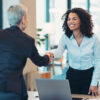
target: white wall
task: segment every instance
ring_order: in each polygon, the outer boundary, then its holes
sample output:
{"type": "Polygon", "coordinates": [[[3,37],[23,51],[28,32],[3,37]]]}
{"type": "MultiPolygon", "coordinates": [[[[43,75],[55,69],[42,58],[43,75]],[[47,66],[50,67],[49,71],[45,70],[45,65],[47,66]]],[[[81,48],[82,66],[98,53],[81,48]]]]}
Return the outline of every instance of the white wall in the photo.
{"type": "Polygon", "coordinates": [[[43,28],[43,26],[45,22],[45,0],[36,0],[36,27],[39,28],[43,28]]]}

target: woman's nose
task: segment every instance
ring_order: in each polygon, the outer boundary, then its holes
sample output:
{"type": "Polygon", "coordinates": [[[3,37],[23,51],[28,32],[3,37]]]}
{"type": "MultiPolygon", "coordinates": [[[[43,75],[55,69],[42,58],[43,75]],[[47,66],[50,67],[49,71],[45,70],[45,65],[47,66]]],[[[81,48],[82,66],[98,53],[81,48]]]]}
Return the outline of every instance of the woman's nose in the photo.
{"type": "Polygon", "coordinates": [[[71,19],[70,22],[71,23],[75,22],[71,19]]]}

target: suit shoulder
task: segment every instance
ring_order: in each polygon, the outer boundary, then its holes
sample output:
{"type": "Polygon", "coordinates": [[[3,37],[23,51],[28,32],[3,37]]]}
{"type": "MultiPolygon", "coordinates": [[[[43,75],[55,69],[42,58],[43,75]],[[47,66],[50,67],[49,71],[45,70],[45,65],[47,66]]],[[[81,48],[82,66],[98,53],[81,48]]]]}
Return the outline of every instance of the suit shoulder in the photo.
{"type": "Polygon", "coordinates": [[[29,40],[35,42],[35,39],[29,35],[24,32],[23,31],[24,36],[29,40]]]}
{"type": "Polygon", "coordinates": [[[0,34],[4,34],[9,33],[9,30],[7,29],[1,29],[0,32],[0,34]]]}

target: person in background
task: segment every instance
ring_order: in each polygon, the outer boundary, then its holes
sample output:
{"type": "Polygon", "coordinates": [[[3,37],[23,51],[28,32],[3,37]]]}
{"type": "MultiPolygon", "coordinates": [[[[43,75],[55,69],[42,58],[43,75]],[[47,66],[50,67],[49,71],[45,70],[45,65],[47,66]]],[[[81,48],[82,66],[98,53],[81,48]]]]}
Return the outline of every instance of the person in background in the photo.
{"type": "Polygon", "coordinates": [[[32,62],[39,66],[43,66],[48,65],[49,62],[50,64],[51,59],[50,55],[47,53],[46,55],[42,56],[39,55],[38,51],[35,46],[35,39],[29,36],[26,33],[22,32],[26,29],[28,22],[27,13],[27,9],[25,6],[21,5],[13,5],[9,7],[7,12],[9,24],[10,24],[10,27],[6,29],[0,31],[0,100],[28,100],[28,98],[25,84],[22,73],[28,57],[32,60],[32,62]]]}
{"type": "Polygon", "coordinates": [[[100,43],[97,36],[92,32],[93,28],[93,24],[92,22],[91,15],[85,10],[81,8],[72,8],[74,9],[69,9],[63,16],[62,18],[64,21],[62,28],[63,28],[64,33],[61,38],[59,42],[59,44],[57,50],[54,51],[56,52],[52,52],[49,54],[55,57],[53,58],[61,58],[65,49],[67,49],[67,53],[69,65],[69,68],[67,72],[66,73],[66,79],[68,79],[70,84],[71,92],[73,94],[89,94],[97,96],[99,94],[98,89],[98,82],[100,78],[100,43]]]}

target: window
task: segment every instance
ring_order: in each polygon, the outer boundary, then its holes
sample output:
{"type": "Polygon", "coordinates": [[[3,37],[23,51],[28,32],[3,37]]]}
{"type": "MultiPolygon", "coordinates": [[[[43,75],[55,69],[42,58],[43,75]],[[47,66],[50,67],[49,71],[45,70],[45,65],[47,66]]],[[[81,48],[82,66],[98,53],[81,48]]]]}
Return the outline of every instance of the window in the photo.
{"type": "Polygon", "coordinates": [[[98,36],[100,40],[100,0],[97,0],[95,3],[95,0],[91,0],[90,5],[90,13],[91,13],[94,25],[94,30],[93,28],[94,33],[98,35],[98,36]]]}
{"type": "Polygon", "coordinates": [[[76,7],[80,7],[87,10],[87,0],[72,0],[71,4],[72,2],[71,6],[72,4],[72,8],[76,7]]]}
{"type": "MultiPolygon", "coordinates": [[[[63,23],[61,19],[63,14],[66,12],[67,6],[67,0],[50,0],[50,7],[49,11],[50,15],[50,22],[53,22],[55,25],[56,31],[53,35],[54,41],[53,39],[54,42],[52,43],[57,44],[59,43],[59,40],[62,34],[63,34],[62,27],[63,23]]],[[[51,40],[52,42],[52,39],[51,40]]]]}

